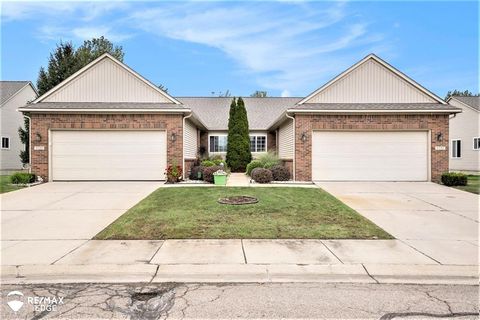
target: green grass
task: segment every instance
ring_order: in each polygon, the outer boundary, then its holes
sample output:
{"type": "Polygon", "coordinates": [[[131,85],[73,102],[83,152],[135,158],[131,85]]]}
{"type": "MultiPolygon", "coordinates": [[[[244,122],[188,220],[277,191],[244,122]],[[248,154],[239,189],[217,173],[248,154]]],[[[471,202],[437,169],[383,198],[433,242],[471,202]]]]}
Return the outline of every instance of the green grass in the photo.
{"type": "Polygon", "coordinates": [[[0,193],[4,193],[17,190],[23,188],[25,187],[23,186],[19,186],[11,185],[10,180],[10,175],[0,175],[0,193]]]}
{"type": "Polygon", "coordinates": [[[468,181],[466,186],[456,186],[455,188],[461,189],[461,190],[477,194],[479,194],[480,188],[480,176],[478,175],[468,175],[468,181]]]}
{"type": "Polygon", "coordinates": [[[327,239],[370,239],[374,238],[391,239],[390,235],[331,195],[318,188],[258,187],[181,187],[179,188],[160,188],[129,210],[96,236],[95,239],[192,239],[211,238],[221,239],[228,238],[298,238],[327,239]],[[256,196],[260,201],[256,204],[236,206],[217,204],[219,198],[234,195],[256,196]]]}

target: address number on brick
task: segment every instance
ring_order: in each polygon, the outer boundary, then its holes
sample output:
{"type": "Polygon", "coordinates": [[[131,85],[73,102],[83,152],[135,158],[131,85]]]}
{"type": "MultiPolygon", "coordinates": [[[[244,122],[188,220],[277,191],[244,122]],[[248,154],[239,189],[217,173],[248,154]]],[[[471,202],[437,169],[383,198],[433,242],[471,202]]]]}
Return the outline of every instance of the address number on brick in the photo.
{"type": "Polygon", "coordinates": [[[34,146],[34,150],[37,151],[41,151],[45,150],[45,146],[34,146]]]}
{"type": "Polygon", "coordinates": [[[446,150],[446,146],[435,146],[435,150],[443,150],[441,151],[446,150]]]}

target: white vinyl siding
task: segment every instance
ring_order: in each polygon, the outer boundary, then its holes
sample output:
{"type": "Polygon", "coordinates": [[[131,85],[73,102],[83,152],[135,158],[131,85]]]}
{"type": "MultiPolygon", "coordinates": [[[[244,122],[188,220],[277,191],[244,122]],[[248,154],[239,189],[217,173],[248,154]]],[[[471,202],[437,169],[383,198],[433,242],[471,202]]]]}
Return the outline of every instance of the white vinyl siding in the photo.
{"type": "Polygon", "coordinates": [[[309,99],[307,103],[430,103],[438,102],[427,95],[376,61],[370,59],[347,74],[343,78],[339,79],[324,90],[309,99]]]}
{"type": "Polygon", "coordinates": [[[45,102],[147,102],[170,103],[172,102],[160,93],[124,68],[108,58],[104,58],[85,72],[66,85],[43,100],[45,102]]]}
{"type": "Polygon", "coordinates": [[[197,155],[197,148],[198,142],[197,131],[196,127],[189,121],[187,120],[185,121],[184,136],[184,155],[185,159],[195,159],[197,155]]]}
{"type": "Polygon", "coordinates": [[[429,169],[428,160],[428,136],[426,131],[418,132],[412,131],[314,131],[312,137],[312,180],[349,181],[427,181],[429,169]]]}
{"type": "Polygon", "coordinates": [[[293,120],[289,119],[279,128],[277,146],[278,144],[278,154],[281,159],[293,159],[294,153],[294,135],[293,120]]]}
{"type": "MultiPolygon", "coordinates": [[[[449,152],[450,156],[449,163],[449,171],[462,171],[476,173],[480,172],[480,152],[473,149],[473,138],[480,137],[480,112],[463,104],[454,98],[449,100],[449,104],[462,109],[462,112],[457,114],[449,120],[449,134],[450,140],[462,140],[461,158],[453,158],[451,149],[449,152]]],[[[450,150],[451,148],[451,141],[450,143],[450,150]]]]}
{"type": "Polygon", "coordinates": [[[1,136],[9,138],[9,149],[1,149],[0,154],[0,169],[5,170],[18,170],[22,168],[22,164],[19,156],[20,152],[25,150],[25,146],[21,141],[18,132],[19,127],[24,128],[24,118],[21,112],[18,112],[17,109],[24,106],[29,101],[36,99],[36,94],[30,85],[27,85],[16,94],[9,100],[4,103],[0,108],[1,136]]]}
{"type": "Polygon", "coordinates": [[[166,167],[166,131],[119,131],[115,130],[77,131],[51,131],[51,179],[56,180],[165,180],[164,174],[166,167]]]}

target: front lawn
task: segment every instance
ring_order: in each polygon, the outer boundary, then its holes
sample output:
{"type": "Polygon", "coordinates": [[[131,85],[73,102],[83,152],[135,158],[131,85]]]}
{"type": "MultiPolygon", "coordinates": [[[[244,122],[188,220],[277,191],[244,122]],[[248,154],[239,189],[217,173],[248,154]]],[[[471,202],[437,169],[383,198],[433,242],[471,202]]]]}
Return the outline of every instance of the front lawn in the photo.
{"type": "Polygon", "coordinates": [[[4,193],[17,190],[23,188],[24,188],[24,186],[20,186],[12,185],[10,181],[10,175],[0,175],[0,193],[4,193]]]}
{"type": "Polygon", "coordinates": [[[268,187],[263,188],[243,187],[181,187],[177,188],[160,188],[129,210],[96,236],[95,239],[157,239],[218,238],[268,238],[357,239],[391,239],[390,235],[328,193],[318,188],[268,187]],[[244,195],[258,197],[259,203],[237,206],[220,204],[216,202],[220,198],[235,195],[244,195]]]}
{"type": "Polygon", "coordinates": [[[479,194],[480,184],[480,176],[478,175],[468,175],[468,181],[466,186],[458,186],[454,187],[468,192],[479,194]]]}

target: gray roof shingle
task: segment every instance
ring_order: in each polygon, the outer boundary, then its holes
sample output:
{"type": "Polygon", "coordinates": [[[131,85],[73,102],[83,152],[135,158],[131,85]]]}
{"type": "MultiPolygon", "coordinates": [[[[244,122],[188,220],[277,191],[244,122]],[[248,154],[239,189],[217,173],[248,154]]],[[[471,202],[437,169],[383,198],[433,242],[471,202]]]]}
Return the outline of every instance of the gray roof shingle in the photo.
{"type": "MultiPolygon", "coordinates": [[[[246,97],[243,98],[247,112],[250,130],[267,130],[272,123],[287,109],[293,106],[303,98],[295,97],[270,97],[260,98],[246,97]]],[[[232,97],[178,97],[177,99],[187,107],[191,109],[206,126],[210,130],[228,130],[228,125],[229,111],[232,97]]]]}
{"type": "Polygon", "coordinates": [[[477,110],[480,110],[480,96],[453,96],[451,97],[473,108],[477,110]]]}
{"type": "Polygon", "coordinates": [[[21,108],[25,111],[40,109],[40,110],[45,109],[57,110],[68,109],[110,109],[114,110],[129,109],[153,109],[151,110],[160,109],[187,109],[182,105],[171,103],[147,103],[125,102],[66,102],[38,102],[40,103],[28,104],[21,108]]]}
{"type": "Polygon", "coordinates": [[[8,100],[20,90],[28,84],[29,84],[29,81],[0,81],[0,104],[3,104],[8,100]]]}
{"type": "Polygon", "coordinates": [[[399,110],[399,111],[432,110],[454,110],[459,109],[447,104],[433,103],[306,103],[294,106],[291,110],[299,109],[300,110],[313,110],[317,111],[326,110],[345,110],[347,111],[352,110],[379,111],[383,110],[390,111],[394,111],[399,110]]]}

